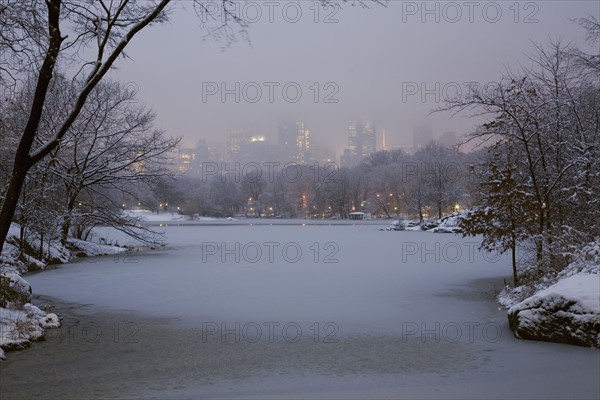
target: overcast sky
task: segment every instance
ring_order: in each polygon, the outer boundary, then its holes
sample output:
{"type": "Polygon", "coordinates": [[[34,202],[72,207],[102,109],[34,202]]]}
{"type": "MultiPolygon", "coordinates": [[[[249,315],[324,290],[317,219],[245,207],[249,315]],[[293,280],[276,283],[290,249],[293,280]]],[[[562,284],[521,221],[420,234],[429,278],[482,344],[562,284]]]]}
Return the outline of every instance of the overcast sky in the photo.
{"type": "Polygon", "coordinates": [[[319,143],[333,147],[339,155],[346,142],[347,121],[356,117],[369,117],[376,121],[380,142],[382,129],[386,131],[388,146],[412,143],[412,133],[415,126],[430,125],[436,137],[445,131],[455,131],[459,134],[469,130],[474,121],[445,114],[426,116],[444,94],[435,88],[463,87],[465,82],[487,83],[497,79],[507,65],[514,69],[526,61],[525,53],[531,50],[532,42],[543,42],[558,38],[585,46],[582,30],[569,19],[591,15],[600,16],[599,1],[473,2],[427,2],[427,14],[423,2],[391,1],[387,7],[372,5],[367,9],[346,5],[340,10],[316,10],[312,1],[301,1],[299,8],[284,1],[258,1],[239,8],[243,17],[258,20],[249,27],[250,43],[241,40],[223,52],[223,43],[207,37],[190,5],[176,11],[168,24],[151,28],[135,38],[128,49],[129,61],[120,61],[115,76],[122,81],[133,82],[139,87],[139,98],[158,112],[157,125],[175,136],[184,136],[184,145],[194,146],[199,138],[223,142],[228,129],[256,129],[276,142],[278,120],[304,120],[319,143]],[[221,90],[224,86],[231,90],[222,102],[221,90]],[[422,87],[430,90],[422,102],[422,87]],[[236,104],[236,83],[240,102],[236,104]]]}

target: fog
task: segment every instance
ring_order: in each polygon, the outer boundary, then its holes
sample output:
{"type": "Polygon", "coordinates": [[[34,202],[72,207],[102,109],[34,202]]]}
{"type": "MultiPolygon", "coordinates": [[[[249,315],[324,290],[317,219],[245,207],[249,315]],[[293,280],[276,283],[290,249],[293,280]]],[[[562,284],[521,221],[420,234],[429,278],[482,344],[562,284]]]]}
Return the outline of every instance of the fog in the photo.
{"type": "Polygon", "coordinates": [[[376,121],[378,136],[378,149],[382,148],[382,130],[386,131],[387,147],[412,144],[414,127],[426,125],[433,129],[434,139],[446,131],[454,131],[459,135],[469,131],[476,121],[462,116],[451,117],[448,113],[429,115],[430,111],[441,104],[445,95],[469,82],[484,84],[496,80],[506,68],[518,69],[520,65],[528,65],[527,52],[531,54],[532,44],[553,40],[572,41],[585,48],[583,30],[571,19],[600,13],[600,5],[593,1],[497,2],[418,2],[390,1],[385,7],[366,1],[368,8],[345,3],[341,9],[319,9],[314,2],[304,1],[292,6],[285,2],[240,2],[237,11],[249,21],[248,40],[234,27],[237,41],[228,46],[226,39],[217,40],[200,27],[203,17],[196,16],[191,4],[175,8],[169,24],[156,26],[133,40],[127,53],[132,60],[119,63],[113,77],[137,85],[140,99],[158,112],[158,125],[173,135],[184,137],[183,145],[194,146],[199,138],[223,142],[228,131],[234,129],[252,130],[263,134],[274,144],[277,140],[278,121],[305,121],[316,143],[332,147],[338,155],[347,144],[347,124],[350,119],[365,117],[376,121]]]}

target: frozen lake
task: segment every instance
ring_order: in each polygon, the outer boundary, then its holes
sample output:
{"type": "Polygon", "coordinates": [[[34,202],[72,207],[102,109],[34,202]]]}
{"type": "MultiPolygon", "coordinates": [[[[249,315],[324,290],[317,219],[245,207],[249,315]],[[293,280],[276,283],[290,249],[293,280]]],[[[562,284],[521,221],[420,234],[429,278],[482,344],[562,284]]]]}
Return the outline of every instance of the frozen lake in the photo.
{"type": "MultiPolygon", "coordinates": [[[[471,398],[599,398],[600,352],[572,346],[516,341],[508,328],[505,311],[499,310],[493,299],[511,273],[508,257],[480,254],[475,239],[448,234],[379,231],[386,222],[331,225],[273,224],[265,221],[257,223],[223,223],[163,227],[169,244],[163,248],[147,252],[84,259],[27,277],[42,302],[55,302],[66,325],[33,350],[12,353],[0,372],[2,391],[10,398],[32,396],[182,398],[214,397],[371,398],[384,397],[471,398]]],[[[126,242],[118,233],[105,231],[107,238],[126,242]]]]}

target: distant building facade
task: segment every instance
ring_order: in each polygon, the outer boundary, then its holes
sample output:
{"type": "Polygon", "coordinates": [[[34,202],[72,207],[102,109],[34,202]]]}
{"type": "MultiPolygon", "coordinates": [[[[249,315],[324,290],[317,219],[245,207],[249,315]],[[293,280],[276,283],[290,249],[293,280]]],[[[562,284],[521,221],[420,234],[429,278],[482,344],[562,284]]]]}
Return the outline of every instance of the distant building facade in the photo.
{"type": "Polygon", "coordinates": [[[363,158],[377,151],[376,147],[377,137],[375,123],[369,119],[364,119],[360,120],[353,120],[348,123],[348,148],[346,149],[341,157],[341,165],[344,167],[352,167],[358,165],[363,158]]]}
{"type": "Polygon", "coordinates": [[[286,162],[295,162],[301,164],[308,163],[312,158],[313,145],[311,137],[310,131],[304,122],[300,121],[295,123],[285,122],[278,123],[278,142],[281,161],[286,162]]]}

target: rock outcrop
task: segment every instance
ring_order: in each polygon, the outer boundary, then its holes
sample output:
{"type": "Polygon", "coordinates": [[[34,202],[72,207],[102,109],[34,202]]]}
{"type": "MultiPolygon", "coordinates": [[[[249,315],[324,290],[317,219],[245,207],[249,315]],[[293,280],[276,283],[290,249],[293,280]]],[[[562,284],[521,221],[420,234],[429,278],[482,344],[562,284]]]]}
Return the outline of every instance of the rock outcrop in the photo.
{"type": "Polygon", "coordinates": [[[518,338],[563,343],[600,348],[600,274],[592,274],[580,273],[560,280],[555,284],[541,291],[510,308],[508,312],[508,316],[510,327],[518,338]]]}

